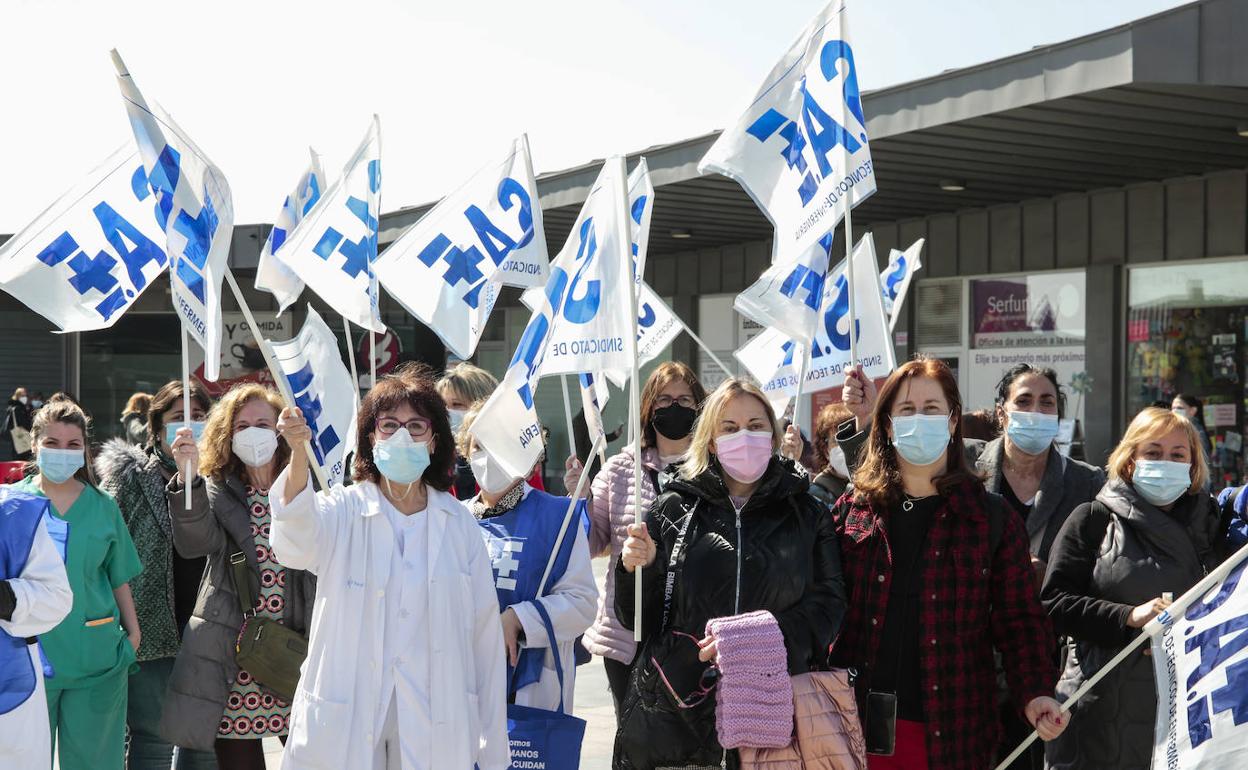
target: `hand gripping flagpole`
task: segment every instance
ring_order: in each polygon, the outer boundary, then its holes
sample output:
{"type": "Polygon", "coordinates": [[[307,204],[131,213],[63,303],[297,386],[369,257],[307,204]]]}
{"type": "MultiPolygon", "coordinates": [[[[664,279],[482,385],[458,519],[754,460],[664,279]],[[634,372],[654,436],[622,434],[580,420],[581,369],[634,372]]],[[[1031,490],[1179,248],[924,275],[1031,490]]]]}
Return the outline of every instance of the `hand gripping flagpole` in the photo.
{"type": "MultiPolygon", "coordinates": [[[[1142,629],[1141,633],[1080,686],[1062,705],[1061,714],[1067,714],[1076,702],[1095,686],[1103,678],[1143,644],[1168,628],[1176,618],[1183,616],[1188,608],[1221,582],[1248,557],[1248,545],[1245,545],[1174,602],[1164,611],[1149,621],[1142,629]]],[[[1005,759],[994,770],[1006,770],[1039,736],[1035,730],[1005,759]]]]}
{"type": "MultiPolygon", "coordinates": [[[[263,337],[248,304],[231,271],[227,267],[225,277],[232,291],[256,342],[259,349],[264,357],[269,370],[283,400],[289,408],[296,408],[296,403],[287,378],[276,361],[268,343],[263,337]]],[[[322,491],[328,491],[330,487],[324,469],[321,467],[309,440],[303,442],[303,448],[307,455],[311,469],[319,484],[322,491]]]]}
{"type": "MultiPolygon", "coordinates": [[[[181,355],[183,390],[183,423],[190,423],[191,419],[189,361],[189,334],[184,323],[180,323],[181,331],[181,355]]],[[[189,511],[192,507],[192,484],[194,477],[192,463],[188,459],[183,472],[183,484],[185,496],[185,509],[189,511]]]]}

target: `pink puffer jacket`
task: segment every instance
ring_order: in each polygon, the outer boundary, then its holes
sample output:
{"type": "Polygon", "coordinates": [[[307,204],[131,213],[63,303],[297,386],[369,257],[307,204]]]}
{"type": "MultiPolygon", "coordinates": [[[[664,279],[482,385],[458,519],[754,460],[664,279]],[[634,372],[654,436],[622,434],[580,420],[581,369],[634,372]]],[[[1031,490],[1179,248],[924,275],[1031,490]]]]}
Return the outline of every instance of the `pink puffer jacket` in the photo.
{"type": "MultiPolygon", "coordinates": [[[[633,502],[634,467],[632,447],[627,447],[607,461],[592,482],[591,526],[588,543],[593,557],[609,554],[610,560],[604,591],[600,595],[597,617],[593,625],[584,633],[583,646],[592,654],[611,658],[624,663],[631,663],[637,649],[633,633],[621,625],[614,613],[615,571],[626,535],[626,529],[636,518],[633,502]]],[[[640,495],[643,519],[657,495],[648,470],[661,470],[658,450],[648,447],[642,452],[643,468],[640,495]]]]}

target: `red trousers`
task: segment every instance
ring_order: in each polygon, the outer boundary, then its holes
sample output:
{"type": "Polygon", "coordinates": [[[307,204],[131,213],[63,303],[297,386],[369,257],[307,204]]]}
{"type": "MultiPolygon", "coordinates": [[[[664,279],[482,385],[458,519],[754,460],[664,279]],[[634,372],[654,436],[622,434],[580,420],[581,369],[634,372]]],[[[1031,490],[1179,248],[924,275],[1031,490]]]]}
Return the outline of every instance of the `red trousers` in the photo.
{"type": "Polygon", "coordinates": [[[868,755],[868,770],[927,770],[928,766],[926,739],[926,723],[901,720],[896,721],[896,731],[895,750],[893,756],[868,755]]]}

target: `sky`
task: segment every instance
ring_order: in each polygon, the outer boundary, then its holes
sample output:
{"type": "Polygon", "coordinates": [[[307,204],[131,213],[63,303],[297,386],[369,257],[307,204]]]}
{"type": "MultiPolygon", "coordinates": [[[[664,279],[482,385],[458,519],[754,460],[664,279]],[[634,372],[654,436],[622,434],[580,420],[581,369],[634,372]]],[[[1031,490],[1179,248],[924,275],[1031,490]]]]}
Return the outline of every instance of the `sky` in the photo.
{"type": "MultiPolygon", "coordinates": [[[[425,0],[271,0],[192,2],[132,0],[0,0],[5,35],[0,50],[0,234],[18,231],[118,147],[133,142],[108,53],[117,47],[147,100],[161,103],[230,179],[237,223],[271,222],[305,166],[309,145],[321,153],[327,173],[333,178],[362,138],[373,113],[380,115],[383,139],[383,212],[436,200],[485,163],[505,153],[513,136],[527,131],[538,174],[708,133],[733,122],[777,60],[824,3],[819,0],[562,0],[429,2],[425,0]]],[[[1174,0],[848,0],[859,85],[872,90],[1077,37],[1183,4],[1174,0]]]]}

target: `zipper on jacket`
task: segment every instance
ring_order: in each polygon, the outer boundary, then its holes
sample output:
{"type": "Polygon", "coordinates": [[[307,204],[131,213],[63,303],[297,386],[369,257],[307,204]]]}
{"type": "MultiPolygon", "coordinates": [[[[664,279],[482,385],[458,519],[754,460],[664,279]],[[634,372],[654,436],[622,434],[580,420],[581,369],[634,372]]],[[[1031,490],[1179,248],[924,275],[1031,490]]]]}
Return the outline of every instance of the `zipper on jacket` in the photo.
{"type": "Polygon", "coordinates": [[[737,561],[734,603],[734,614],[739,615],[741,611],[740,605],[742,578],[743,561],[742,540],[742,522],[741,513],[742,509],[734,506],[736,535],[736,557],[737,561]]]}

